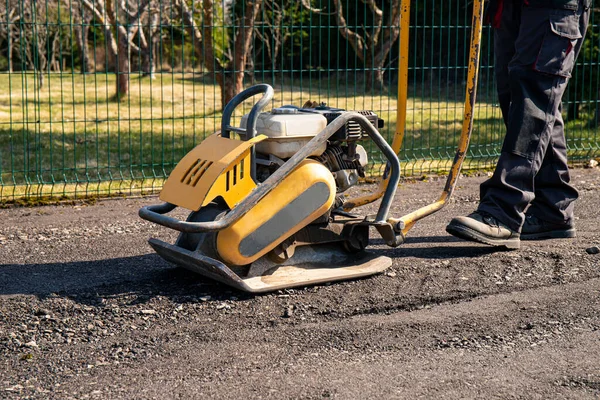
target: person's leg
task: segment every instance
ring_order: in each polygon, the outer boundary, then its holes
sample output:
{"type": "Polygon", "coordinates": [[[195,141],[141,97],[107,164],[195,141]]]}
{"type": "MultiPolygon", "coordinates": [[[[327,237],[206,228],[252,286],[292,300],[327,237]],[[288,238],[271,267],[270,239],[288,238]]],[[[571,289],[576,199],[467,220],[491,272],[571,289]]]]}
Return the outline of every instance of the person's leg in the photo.
{"type": "Polygon", "coordinates": [[[559,110],[554,127],[549,148],[546,152],[541,168],[534,180],[535,197],[527,211],[521,234],[521,238],[525,240],[534,240],[548,238],[569,238],[577,236],[573,221],[573,210],[574,202],[578,196],[577,190],[569,184],[570,178],[567,162],[567,151],[564,133],[564,124],[559,110]]]}
{"type": "MultiPolygon", "coordinates": [[[[546,152],[541,168],[535,177],[534,186],[535,197],[526,213],[526,219],[522,229],[521,239],[565,238],[574,237],[575,233],[573,218],[574,201],[578,198],[578,192],[570,183],[570,176],[567,161],[567,149],[564,131],[564,124],[561,112],[563,108],[559,106],[552,131],[548,150],[546,152]]],[[[584,8],[579,24],[580,33],[585,37],[589,19],[589,8],[584,8]]],[[[581,49],[583,38],[578,41],[573,50],[576,59],[581,49]]]]}
{"type": "MultiPolygon", "coordinates": [[[[499,103],[504,122],[507,127],[509,122],[509,111],[511,103],[511,89],[509,71],[509,65],[515,54],[515,44],[519,35],[521,20],[521,0],[504,0],[500,16],[494,29],[494,48],[495,62],[494,66],[499,103]]],[[[481,215],[476,212],[466,217],[459,217],[452,220],[446,229],[449,233],[467,240],[474,240],[485,244],[501,246],[514,249],[519,248],[519,234],[515,235],[510,229],[489,215],[481,215]]]]}
{"type": "Polygon", "coordinates": [[[562,97],[575,60],[575,48],[582,36],[578,25],[583,10],[576,11],[522,6],[520,31],[515,44],[515,54],[509,65],[509,75],[511,99],[507,122],[507,133],[499,160],[493,176],[481,186],[481,200],[477,212],[482,216],[493,217],[494,225],[509,228],[514,234],[507,237],[506,232],[498,233],[498,237],[488,237],[486,241],[481,240],[481,235],[473,235],[473,230],[480,228],[480,234],[488,235],[490,230],[485,218],[459,217],[452,220],[446,229],[450,233],[463,238],[501,246],[503,240],[510,241],[511,248],[515,248],[514,240],[520,231],[525,217],[523,212],[534,197],[534,179],[541,166],[553,133],[562,97]]]}
{"type": "Polygon", "coordinates": [[[481,185],[480,190],[481,197],[478,211],[492,215],[516,232],[520,232],[525,217],[523,212],[534,198],[534,181],[548,147],[558,107],[567,79],[560,76],[541,74],[527,67],[516,66],[511,68],[512,88],[512,99],[509,116],[509,126],[500,157],[492,177],[481,185]]]}
{"type": "Polygon", "coordinates": [[[502,13],[498,26],[494,28],[494,58],[495,56],[494,68],[496,80],[496,87],[501,111],[505,125],[508,126],[508,117],[511,101],[510,80],[508,67],[515,54],[515,43],[518,37],[520,22],[521,24],[521,0],[504,0],[503,4],[502,13]]]}

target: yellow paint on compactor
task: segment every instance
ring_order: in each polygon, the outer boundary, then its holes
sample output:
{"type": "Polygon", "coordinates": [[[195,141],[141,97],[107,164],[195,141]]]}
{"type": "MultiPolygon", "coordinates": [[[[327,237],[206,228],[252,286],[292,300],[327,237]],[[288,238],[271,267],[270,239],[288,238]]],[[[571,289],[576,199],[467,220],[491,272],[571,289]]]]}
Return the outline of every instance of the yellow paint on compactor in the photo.
{"type": "MultiPolygon", "coordinates": [[[[322,164],[314,160],[306,159],[248,212],[228,228],[218,233],[217,241],[217,250],[221,258],[229,265],[239,266],[249,264],[257,260],[274,248],[280,243],[327,212],[334,202],[336,191],[335,181],[330,171],[322,164]],[[266,246],[251,256],[244,256],[240,250],[240,244],[247,237],[253,233],[293,201],[312,187],[320,183],[325,184],[329,189],[328,197],[304,219],[294,226],[283,228],[281,234],[273,241],[265,244],[266,246]]],[[[293,207],[289,207],[291,212],[295,211],[293,207]]]]}
{"type": "Polygon", "coordinates": [[[161,200],[196,212],[219,196],[223,197],[228,206],[232,208],[249,194],[257,186],[250,175],[251,165],[250,149],[253,145],[267,138],[266,136],[260,135],[248,141],[242,141],[220,137],[217,133],[208,137],[204,141],[189,152],[177,165],[168,178],[159,196],[161,200]]]}

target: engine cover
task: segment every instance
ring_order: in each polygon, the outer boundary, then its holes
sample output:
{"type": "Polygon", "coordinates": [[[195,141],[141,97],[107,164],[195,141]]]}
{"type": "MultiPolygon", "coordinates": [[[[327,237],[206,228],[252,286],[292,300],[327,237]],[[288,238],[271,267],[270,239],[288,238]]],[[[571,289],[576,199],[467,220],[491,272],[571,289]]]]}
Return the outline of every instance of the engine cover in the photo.
{"type": "Polygon", "coordinates": [[[316,161],[308,159],[303,162],[264,197],[248,212],[228,228],[218,233],[217,240],[217,251],[220,257],[229,265],[240,266],[250,264],[274,248],[283,241],[327,212],[334,203],[336,192],[336,186],[333,175],[324,165],[316,161]]]}

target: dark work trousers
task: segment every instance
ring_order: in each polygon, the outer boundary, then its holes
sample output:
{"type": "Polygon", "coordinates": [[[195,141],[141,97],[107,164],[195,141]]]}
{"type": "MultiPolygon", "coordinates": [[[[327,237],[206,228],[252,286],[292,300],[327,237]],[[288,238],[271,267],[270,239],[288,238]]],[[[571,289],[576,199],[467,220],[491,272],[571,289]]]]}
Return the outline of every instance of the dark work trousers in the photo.
{"type": "Polygon", "coordinates": [[[500,157],[493,176],[481,185],[479,210],[492,215],[515,231],[520,232],[526,211],[546,221],[556,223],[571,223],[573,216],[573,203],[578,197],[578,191],[570,185],[564,124],[561,114],[561,101],[583,41],[589,18],[589,0],[580,0],[579,10],[526,6],[523,0],[505,0],[499,27],[495,28],[495,67],[500,105],[507,130],[500,157]]]}

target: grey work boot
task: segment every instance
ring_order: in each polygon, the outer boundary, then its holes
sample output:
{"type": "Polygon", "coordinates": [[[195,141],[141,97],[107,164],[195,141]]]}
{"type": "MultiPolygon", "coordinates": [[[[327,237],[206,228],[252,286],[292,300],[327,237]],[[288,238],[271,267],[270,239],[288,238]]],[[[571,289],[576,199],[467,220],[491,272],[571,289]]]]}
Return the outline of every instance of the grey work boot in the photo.
{"type": "Polygon", "coordinates": [[[457,237],[467,240],[504,248],[509,249],[518,249],[520,246],[520,236],[518,232],[515,232],[492,216],[486,213],[481,213],[476,211],[469,215],[453,218],[446,228],[447,232],[457,237]]]}
{"type": "Polygon", "coordinates": [[[526,240],[533,240],[557,238],[572,238],[576,237],[576,230],[572,224],[568,223],[564,223],[560,224],[544,221],[533,215],[526,215],[525,221],[522,227],[521,239],[526,240]]]}

